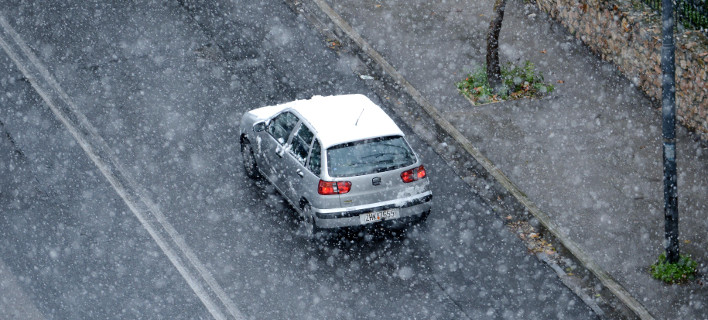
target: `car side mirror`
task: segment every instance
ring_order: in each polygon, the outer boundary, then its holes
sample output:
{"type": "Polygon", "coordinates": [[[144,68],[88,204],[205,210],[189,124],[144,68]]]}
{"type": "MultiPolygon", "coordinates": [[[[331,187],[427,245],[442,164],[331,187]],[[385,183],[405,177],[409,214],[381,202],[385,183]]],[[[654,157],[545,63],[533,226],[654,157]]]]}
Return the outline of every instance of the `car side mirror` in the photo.
{"type": "Polygon", "coordinates": [[[255,124],[254,123],[253,130],[255,132],[261,132],[265,130],[266,129],[266,125],[265,122],[259,122],[255,124]]]}

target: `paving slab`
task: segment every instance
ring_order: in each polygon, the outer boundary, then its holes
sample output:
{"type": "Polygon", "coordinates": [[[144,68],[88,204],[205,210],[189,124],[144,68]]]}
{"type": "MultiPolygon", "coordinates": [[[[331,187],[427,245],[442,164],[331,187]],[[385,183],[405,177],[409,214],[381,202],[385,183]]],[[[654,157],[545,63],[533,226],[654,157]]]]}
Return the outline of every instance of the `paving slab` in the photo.
{"type": "MultiPolygon", "coordinates": [[[[328,4],[460,132],[558,226],[562,236],[577,244],[592,262],[604,270],[657,319],[708,319],[708,291],[702,278],[685,284],[668,286],[651,278],[648,269],[662,251],[664,238],[661,125],[658,103],[650,99],[618,72],[616,67],[593,54],[583,43],[531,4],[520,1],[508,1],[500,39],[500,57],[503,62],[521,63],[530,60],[557,89],[544,99],[510,101],[474,107],[456,91],[455,83],[484,62],[485,36],[494,1],[377,1],[329,0],[328,4]]],[[[708,147],[698,141],[694,135],[679,127],[677,140],[680,229],[681,251],[698,261],[701,275],[707,273],[708,241],[708,147]]]]}

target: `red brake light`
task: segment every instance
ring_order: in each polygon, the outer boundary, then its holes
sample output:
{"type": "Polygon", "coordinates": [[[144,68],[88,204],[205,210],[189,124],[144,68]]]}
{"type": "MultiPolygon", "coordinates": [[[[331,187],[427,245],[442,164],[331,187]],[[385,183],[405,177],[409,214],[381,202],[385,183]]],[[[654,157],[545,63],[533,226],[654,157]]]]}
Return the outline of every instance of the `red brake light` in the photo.
{"type": "Polygon", "coordinates": [[[322,195],[343,194],[348,193],[351,188],[351,182],[347,181],[336,181],[338,182],[326,181],[320,180],[318,186],[318,193],[322,195]]]}
{"type": "Polygon", "coordinates": [[[418,179],[421,179],[426,177],[427,175],[426,171],[423,165],[421,165],[418,169],[417,175],[418,179]]]}
{"type": "Polygon", "coordinates": [[[405,171],[401,173],[401,177],[404,182],[407,183],[415,181],[415,180],[413,177],[413,169],[407,171],[405,171]]]}
{"type": "Polygon", "coordinates": [[[335,189],[334,189],[336,185],[332,182],[331,182],[320,180],[319,182],[318,189],[318,193],[322,195],[326,195],[335,194],[335,189]]]}
{"type": "Polygon", "coordinates": [[[427,174],[423,165],[419,166],[421,167],[411,169],[403,172],[401,173],[401,177],[404,182],[407,183],[413,182],[426,177],[428,175],[427,174]]]}
{"type": "Polygon", "coordinates": [[[337,181],[338,193],[340,194],[344,194],[349,192],[351,188],[351,182],[347,181],[339,181],[338,183],[337,181]]]}

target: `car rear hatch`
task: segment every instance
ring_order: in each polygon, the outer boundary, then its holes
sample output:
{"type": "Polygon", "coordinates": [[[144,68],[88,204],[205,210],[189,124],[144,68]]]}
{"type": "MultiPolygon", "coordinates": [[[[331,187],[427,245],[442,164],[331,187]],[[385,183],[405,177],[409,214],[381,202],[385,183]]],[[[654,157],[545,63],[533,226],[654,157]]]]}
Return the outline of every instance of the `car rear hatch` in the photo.
{"type": "Polygon", "coordinates": [[[387,136],[343,144],[329,148],[327,152],[327,163],[329,175],[339,181],[347,181],[351,183],[351,187],[348,192],[339,194],[342,207],[362,207],[384,202],[392,202],[391,205],[401,206],[406,199],[426,191],[428,182],[425,178],[425,173],[416,156],[402,136],[387,136]],[[414,172],[423,174],[415,177],[409,175],[414,172]],[[408,181],[404,181],[404,175],[408,181]]]}
{"type": "Polygon", "coordinates": [[[407,183],[404,182],[401,176],[403,172],[418,168],[420,166],[416,166],[407,167],[383,172],[348,178],[351,183],[351,188],[349,192],[345,194],[340,194],[340,202],[343,207],[367,207],[373,204],[382,203],[388,203],[392,207],[397,207],[404,206],[407,199],[420,194],[428,190],[428,179],[421,179],[407,183]]]}

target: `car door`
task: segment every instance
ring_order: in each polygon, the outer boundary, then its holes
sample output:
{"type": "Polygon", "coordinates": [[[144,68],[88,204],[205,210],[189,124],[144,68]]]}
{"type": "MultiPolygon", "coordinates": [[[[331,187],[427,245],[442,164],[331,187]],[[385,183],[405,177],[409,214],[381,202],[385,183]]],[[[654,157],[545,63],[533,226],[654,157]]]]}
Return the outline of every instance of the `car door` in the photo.
{"type": "Polygon", "coordinates": [[[288,147],[288,142],[293,131],[299,121],[298,117],[288,111],[284,111],[271,119],[266,129],[267,134],[263,140],[263,144],[261,152],[264,158],[262,163],[264,164],[262,169],[267,178],[281,193],[285,192],[282,185],[283,173],[286,169],[286,165],[283,159],[288,147]]]}
{"type": "Polygon", "coordinates": [[[295,131],[286,148],[286,153],[282,159],[285,165],[282,173],[284,190],[285,195],[290,199],[292,203],[297,205],[307,187],[303,185],[303,181],[308,173],[308,169],[305,167],[311,148],[314,139],[314,135],[312,131],[304,122],[300,122],[295,131]]]}

